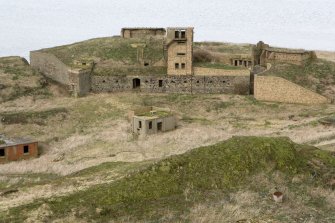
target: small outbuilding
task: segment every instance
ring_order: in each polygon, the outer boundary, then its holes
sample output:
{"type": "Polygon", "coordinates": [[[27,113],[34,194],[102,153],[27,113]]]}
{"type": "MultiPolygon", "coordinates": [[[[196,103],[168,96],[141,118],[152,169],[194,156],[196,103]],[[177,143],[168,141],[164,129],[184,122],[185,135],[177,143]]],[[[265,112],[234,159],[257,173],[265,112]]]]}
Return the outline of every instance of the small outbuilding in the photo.
{"type": "Polygon", "coordinates": [[[19,138],[11,139],[5,138],[5,136],[4,135],[0,135],[0,164],[9,162],[13,161],[24,160],[38,157],[38,142],[36,141],[24,138],[19,138]]]}
{"type": "Polygon", "coordinates": [[[169,131],[176,129],[177,125],[177,120],[175,114],[169,111],[164,110],[154,109],[152,107],[152,109],[145,111],[145,109],[140,110],[143,112],[133,112],[133,117],[131,118],[132,122],[132,125],[133,133],[139,135],[147,135],[156,134],[160,132],[164,132],[169,131]]]}

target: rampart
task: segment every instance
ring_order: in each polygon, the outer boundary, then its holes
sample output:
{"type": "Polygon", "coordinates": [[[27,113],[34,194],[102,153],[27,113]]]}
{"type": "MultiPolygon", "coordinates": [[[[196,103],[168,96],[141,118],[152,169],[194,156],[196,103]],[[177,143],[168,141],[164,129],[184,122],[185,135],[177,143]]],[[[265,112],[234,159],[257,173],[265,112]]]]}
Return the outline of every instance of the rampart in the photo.
{"type": "Polygon", "coordinates": [[[325,97],[289,81],[280,77],[270,76],[261,76],[255,75],[254,80],[254,96],[257,100],[275,102],[293,103],[306,104],[318,104],[329,103],[329,100],[325,97]]]}

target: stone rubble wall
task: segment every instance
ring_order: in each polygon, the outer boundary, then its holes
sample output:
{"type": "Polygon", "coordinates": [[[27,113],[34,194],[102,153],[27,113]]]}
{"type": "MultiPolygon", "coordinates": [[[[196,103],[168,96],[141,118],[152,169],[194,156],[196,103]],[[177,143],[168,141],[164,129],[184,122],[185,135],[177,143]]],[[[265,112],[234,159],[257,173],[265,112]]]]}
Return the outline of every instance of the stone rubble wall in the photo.
{"type": "Polygon", "coordinates": [[[196,93],[239,94],[245,95],[249,94],[250,81],[250,77],[246,75],[242,76],[197,76],[187,75],[189,76],[180,75],[159,76],[91,76],[92,86],[92,92],[109,92],[138,91],[152,93],[196,93]],[[140,88],[133,89],[133,79],[136,78],[140,79],[141,84],[140,88]]]}

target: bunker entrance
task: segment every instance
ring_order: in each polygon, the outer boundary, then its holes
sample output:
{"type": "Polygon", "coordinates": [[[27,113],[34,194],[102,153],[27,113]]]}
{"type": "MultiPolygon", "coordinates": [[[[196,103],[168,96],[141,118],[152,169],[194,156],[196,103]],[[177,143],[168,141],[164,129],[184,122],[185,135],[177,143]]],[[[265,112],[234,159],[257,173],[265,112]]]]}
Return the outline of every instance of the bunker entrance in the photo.
{"type": "Polygon", "coordinates": [[[162,131],[162,122],[158,122],[157,125],[157,129],[158,131],[162,131]]]}
{"type": "Polygon", "coordinates": [[[141,84],[141,82],[139,78],[135,78],[134,80],[133,78],[133,89],[135,89],[140,88],[141,84]]]}

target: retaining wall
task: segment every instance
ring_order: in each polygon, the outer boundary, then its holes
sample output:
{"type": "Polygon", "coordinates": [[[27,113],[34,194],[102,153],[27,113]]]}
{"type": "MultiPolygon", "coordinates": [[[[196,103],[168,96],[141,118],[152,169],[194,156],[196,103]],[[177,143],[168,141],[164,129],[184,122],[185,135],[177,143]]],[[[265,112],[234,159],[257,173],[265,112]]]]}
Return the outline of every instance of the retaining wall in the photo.
{"type": "Polygon", "coordinates": [[[162,93],[215,93],[222,94],[220,93],[233,94],[249,94],[250,79],[249,76],[201,76],[170,75],[161,77],[153,76],[91,76],[92,90],[94,92],[115,92],[130,91],[134,90],[143,92],[162,93]],[[140,87],[133,89],[133,79],[140,79],[140,87]]]}
{"type": "Polygon", "coordinates": [[[280,77],[270,76],[261,76],[255,75],[254,80],[254,97],[258,100],[265,101],[280,102],[289,103],[312,104],[321,104],[331,102],[327,98],[321,95],[309,90],[305,88],[280,77]]]}

